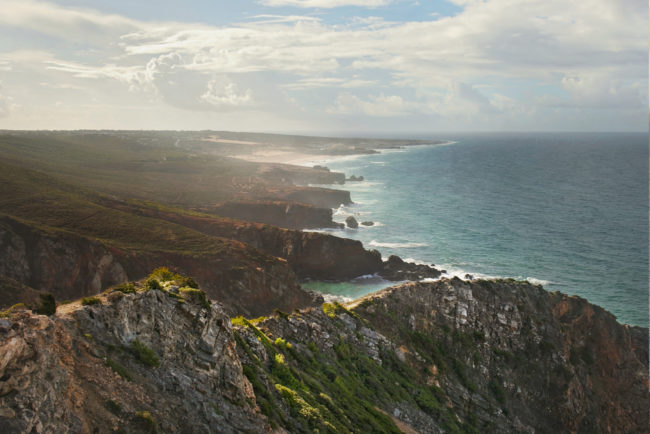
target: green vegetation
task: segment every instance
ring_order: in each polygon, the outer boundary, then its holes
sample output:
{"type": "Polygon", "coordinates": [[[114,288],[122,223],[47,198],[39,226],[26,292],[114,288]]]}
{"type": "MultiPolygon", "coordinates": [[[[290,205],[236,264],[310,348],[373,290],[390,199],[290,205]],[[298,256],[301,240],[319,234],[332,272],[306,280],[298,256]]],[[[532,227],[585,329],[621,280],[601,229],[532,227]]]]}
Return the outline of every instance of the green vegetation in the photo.
{"type": "Polygon", "coordinates": [[[10,307],[5,310],[0,312],[0,318],[2,318],[9,317],[14,311],[22,309],[26,309],[26,307],[24,303],[16,303],[10,307]]]}
{"type": "Polygon", "coordinates": [[[136,288],[134,282],[129,282],[131,283],[125,283],[117,286],[113,288],[113,291],[116,291],[121,292],[127,294],[135,294],[136,292],[136,288]]]}
{"type": "Polygon", "coordinates": [[[156,423],[153,417],[150,412],[146,411],[138,411],[136,414],[136,422],[141,428],[147,432],[156,432],[156,423]]]}
{"type": "Polygon", "coordinates": [[[351,311],[344,306],[338,302],[334,302],[332,303],[323,303],[322,308],[323,312],[331,318],[335,318],[338,315],[342,313],[346,313],[352,317],[358,318],[357,314],[351,311]]]}
{"type": "MultiPolygon", "coordinates": [[[[439,388],[423,386],[418,381],[419,377],[408,364],[400,361],[393,350],[386,348],[381,353],[382,364],[355,350],[345,338],[340,338],[333,349],[336,355],[334,359],[328,354],[321,352],[313,342],[307,342],[305,347],[287,343],[282,337],[276,337],[272,346],[265,346],[270,361],[268,365],[261,363],[235,328],[235,336],[238,345],[254,363],[244,366],[244,372],[253,386],[260,409],[269,419],[272,426],[282,426],[292,432],[400,432],[390,417],[378,410],[384,404],[399,402],[409,402],[441,421],[447,432],[475,432],[472,424],[459,425],[454,412],[446,408],[447,397],[439,388]],[[279,400],[284,401],[293,419],[286,421],[278,405],[279,400]]],[[[258,333],[264,333],[246,319],[239,317],[232,320],[233,324],[248,328],[263,342],[258,333]]],[[[333,302],[325,311],[335,315],[340,311],[333,302]]]]}
{"type": "Polygon", "coordinates": [[[145,288],[149,290],[162,290],[162,288],[158,280],[154,278],[150,277],[145,281],[145,288]]]}
{"type": "Polygon", "coordinates": [[[86,297],[81,299],[81,304],[84,305],[89,305],[87,306],[93,305],[102,304],[102,302],[100,298],[96,297],[86,297]]]}
{"type": "Polygon", "coordinates": [[[107,409],[112,413],[118,415],[120,414],[122,409],[120,405],[116,402],[113,400],[107,400],[105,404],[107,409]]]}
{"type": "Polygon", "coordinates": [[[143,364],[152,367],[157,367],[160,365],[160,361],[156,353],[151,349],[136,339],[131,344],[130,350],[136,358],[139,361],[143,364]]]}
{"type": "Polygon", "coordinates": [[[497,401],[502,405],[504,405],[506,396],[505,391],[498,380],[493,378],[489,381],[488,387],[490,391],[497,401]]]}
{"type": "Polygon", "coordinates": [[[207,309],[210,309],[210,302],[207,298],[206,294],[202,290],[188,287],[184,287],[179,289],[179,293],[185,298],[197,301],[201,306],[207,309]]]}
{"type": "Polygon", "coordinates": [[[40,301],[39,305],[36,309],[35,312],[42,315],[46,315],[50,316],[56,314],[56,303],[53,294],[49,293],[39,294],[40,301]]]}
{"type": "Polygon", "coordinates": [[[110,367],[111,369],[123,378],[128,381],[132,381],[132,377],[129,371],[122,365],[116,361],[113,360],[109,358],[106,358],[105,362],[106,366],[110,367]]]}

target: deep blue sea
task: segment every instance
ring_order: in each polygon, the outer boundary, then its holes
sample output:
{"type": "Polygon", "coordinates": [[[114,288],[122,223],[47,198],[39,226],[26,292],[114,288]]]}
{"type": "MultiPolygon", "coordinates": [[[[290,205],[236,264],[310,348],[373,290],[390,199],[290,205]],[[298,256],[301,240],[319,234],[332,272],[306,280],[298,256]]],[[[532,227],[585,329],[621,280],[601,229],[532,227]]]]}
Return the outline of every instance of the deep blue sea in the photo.
{"type": "MultiPolygon", "coordinates": [[[[453,142],[443,146],[419,146],[327,161],[329,169],[366,178],[363,182],[349,182],[340,187],[350,191],[355,205],[336,209],[335,220],[342,221],[349,215],[375,222],[375,226],[332,231],[337,235],[361,240],[366,248],[377,248],[385,258],[393,253],[411,261],[431,263],[453,275],[463,276],[468,272],[477,277],[512,277],[542,284],[546,289],[579,295],[615,314],[620,322],[648,326],[648,135],[643,133],[485,133],[431,137],[453,142]]],[[[367,277],[350,283],[340,284],[310,283],[310,287],[325,292],[353,298],[387,286],[381,279],[367,277]]]]}

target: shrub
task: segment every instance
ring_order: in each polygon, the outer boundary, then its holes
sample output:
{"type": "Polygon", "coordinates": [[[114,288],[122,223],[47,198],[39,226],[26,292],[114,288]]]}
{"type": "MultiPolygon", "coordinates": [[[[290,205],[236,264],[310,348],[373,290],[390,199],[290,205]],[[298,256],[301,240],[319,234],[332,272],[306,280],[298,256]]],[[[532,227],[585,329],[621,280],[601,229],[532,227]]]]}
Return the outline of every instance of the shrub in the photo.
{"type": "Polygon", "coordinates": [[[136,413],[136,419],[141,428],[143,428],[147,432],[156,432],[156,424],[154,419],[150,412],[146,411],[140,411],[136,413]]]}
{"type": "Polygon", "coordinates": [[[274,344],[280,348],[285,349],[292,349],[292,347],[291,343],[287,343],[283,338],[279,337],[275,339],[274,344]]]}
{"type": "Polygon", "coordinates": [[[35,312],[42,315],[46,315],[50,316],[56,313],[56,303],[53,294],[49,293],[39,294],[40,303],[35,312]]]}
{"type": "Polygon", "coordinates": [[[108,400],[107,402],[106,400],[106,408],[111,412],[115,414],[119,414],[121,411],[121,406],[116,402],[112,400],[108,400]]]}
{"type": "Polygon", "coordinates": [[[160,267],[153,270],[149,277],[157,280],[166,281],[174,280],[177,276],[180,277],[180,276],[176,274],[171,271],[166,267],[160,267]]]}
{"type": "Polygon", "coordinates": [[[126,294],[130,293],[134,294],[136,293],[136,289],[134,283],[124,283],[113,288],[113,291],[118,291],[126,294]]]}
{"type": "Polygon", "coordinates": [[[202,290],[188,287],[184,287],[179,289],[179,293],[184,297],[188,296],[192,299],[197,301],[200,305],[207,309],[210,309],[210,303],[206,295],[202,290]]]}
{"type": "Polygon", "coordinates": [[[176,282],[181,286],[183,286],[197,289],[200,287],[199,286],[195,280],[191,277],[180,277],[180,279],[176,282]]]}
{"type": "Polygon", "coordinates": [[[116,361],[113,360],[109,358],[108,357],[104,363],[120,376],[130,382],[132,378],[130,372],[122,365],[116,361]]]}
{"type": "Polygon", "coordinates": [[[161,290],[162,288],[160,284],[156,278],[150,276],[146,281],[145,284],[145,288],[149,290],[161,290]]]}
{"type": "Polygon", "coordinates": [[[81,300],[82,305],[93,305],[102,304],[102,300],[97,297],[86,297],[81,300]]]}
{"type": "Polygon", "coordinates": [[[160,361],[156,353],[138,340],[136,338],[132,343],[130,348],[137,360],[146,365],[152,367],[157,367],[160,365],[160,361]]]}

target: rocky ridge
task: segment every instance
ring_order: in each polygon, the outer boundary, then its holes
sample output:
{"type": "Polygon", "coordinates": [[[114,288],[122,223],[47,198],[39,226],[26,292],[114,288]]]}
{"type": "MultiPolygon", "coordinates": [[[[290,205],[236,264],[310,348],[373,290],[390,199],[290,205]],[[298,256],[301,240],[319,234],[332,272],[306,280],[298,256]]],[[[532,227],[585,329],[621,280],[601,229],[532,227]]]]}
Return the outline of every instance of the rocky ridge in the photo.
{"type": "Polygon", "coordinates": [[[160,290],[146,290],[148,283],[106,292],[98,297],[100,304],[84,305],[78,302],[59,307],[56,316],[48,317],[17,311],[0,321],[0,421],[6,432],[43,431],[92,432],[150,432],[153,428],[166,432],[254,431],[327,432],[341,431],[422,432],[644,432],[648,425],[648,329],[619,325],[612,315],[582,299],[544,291],[540,286],[514,281],[464,281],[453,279],[427,283],[412,283],[390,288],[346,306],[335,304],[259,319],[229,318],[219,303],[207,301],[200,290],[180,287],[173,281],[159,281],[160,290]]]}

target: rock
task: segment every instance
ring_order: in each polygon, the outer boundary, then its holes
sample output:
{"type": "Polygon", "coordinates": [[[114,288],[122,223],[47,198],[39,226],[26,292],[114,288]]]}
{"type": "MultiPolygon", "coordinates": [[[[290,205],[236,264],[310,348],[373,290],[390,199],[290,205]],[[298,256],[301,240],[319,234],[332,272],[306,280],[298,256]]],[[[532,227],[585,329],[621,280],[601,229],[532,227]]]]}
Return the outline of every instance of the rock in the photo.
{"type": "Polygon", "coordinates": [[[345,221],[348,227],[351,228],[355,229],[359,227],[357,220],[352,216],[348,216],[345,221]]]}
{"type": "Polygon", "coordinates": [[[346,179],[346,181],[359,182],[364,180],[364,177],[362,176],[357,176],[353,175],[346,179]]]}
{"type": "Polygon", "coordinates": [[[382,270],[378,274],[386,280],[396,281],[411,280],[420,280],[424,278],[436,278],[440,276],[441,272],[430,266],[423,264],[418,264],[406,262],[396,255],[392,255],[384,262],[382,270]]]}
{"type": "Polygon", "coordinates": [[[210,211],[224,217],[272,225],[290,229],[329,228],[340,227],[332,219],[333,212],[331,208],[321,208],[301,203],[278,201],[228,201],[213,206],[210,211]]]}
{"type": "Polygon", "coordinates": [[[43,317],[44,326],[35,327],[34,316],[21,320],[13,336],[0,336],[0,378],[0,423],[4,433],[31,432],[32,427],[39,426],[39,432],[92,432],[117,425],[122,431],[138,431],[136,414],[147,410],[159,429],[169,432],[269,432],[268,422],[255,408],[255,396],[235,352],[236,345],[228,317],[216,302],[208,309],[190,302],[183,304],[157,290],[133,295],[129,294],[115,302],[89,308],[80,306],[56,317],[43,317]],[[135,339],[160,359],[159,367],[154,367],[138,362],[128,349],[135,339]],[[130,382],[124,376],[137,377],[137,381],[130,382]]]}
{"type": "Polygon", "coordinates": [[[464,278],[467,280],[472,280],[474,279],[473,275],[469,274],[465,274],[464,278]]]}
{"type": "Polygon", "coordinates": [[[374,222],[370,221],[364,221],[360,223],[362,224],[360,225],[367,226],[373,226],[374,224],[374,222]]]}
{"type": "MultiPolygon", "coordinates": [[[[376,419],[377,411],[394,416],[402,432],[448,433],[448,423],[471,427],[489,427],[490,432],[600,432],[602,427],[614,427],[621,432],[645,432],[648,425],[648,329],[620,325],[610,313],[579,298],[545,291],[539,286],[507,280],[465,281],[455,278],[428,283],[414,282],[389,288],[345,306],[336,304],[261,319],[254,325],[233,325],[219,302],[207,306],[193,297],[183,303],[159,290],[124,295],[112,302],[100,294],[103,304],[91,306],[72,303],[51,318],[24,312],[11,317],[12,328],[0,336],[0,425],[6,433],[33,432],[93,432],[108,427],[116,431],[141,432],[137,415],[147,411],[160,432],[303,432],[307,422],[325,428],[340,424],[340,430],[358,432],[373,418],[387,430],[397,430],[389,421],[376,419]],[[158,367],[144,364],[131,349],[135,340],[159,359],[158,367]],[[347,412],[354,401],[354,413],[347,412]]],[[[396,256],[385,262],[407,264],[396,256]]]]}

